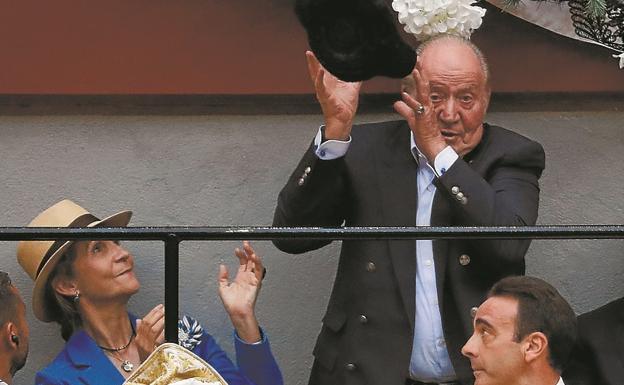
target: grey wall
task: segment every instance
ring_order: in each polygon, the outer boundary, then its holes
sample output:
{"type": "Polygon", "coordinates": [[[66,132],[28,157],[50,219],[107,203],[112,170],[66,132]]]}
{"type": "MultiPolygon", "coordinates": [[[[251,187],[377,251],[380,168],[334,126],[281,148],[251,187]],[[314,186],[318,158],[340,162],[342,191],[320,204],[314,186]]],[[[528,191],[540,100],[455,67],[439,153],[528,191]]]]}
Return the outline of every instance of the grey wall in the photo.
{"type": "MultiPolygon", "coordinates": [[[[310,141],[320,120],[316,116],[0,116],[0,179],[3,183],[3,226],[23,226],[49,204],[70,197],[101,217],[128,207],[136,212],[131,225],[270,225],[277,194],[310,141]]],[[[540,224],[574,223],[615,224],[624,222],[624,175],[620,172],[624,159],[624,112],[539,113],[492,113],[487,121],[516,130],[543,143],[547,154],[547,169],[542,179],[540,224]]],[[[280,252],[267,242],[256,242],[269,270],[258,305],[259,317],[269,335],[288,384],[307,384],[313,345],[335,273],[339,245],[334,244],[319,251],[293,257],[280,252]]],[[[545,278],[560,289],[580,313],[624,295],[622,241],[565,241],[534,241],[527,258],[528,273],[545,278]]],[[[216,292],[216,276],[219,260],[234,266],[233,242],[182,243],[181,280],[181,309],[199,319],[227,350],[232,352],[231,327],[216,292]]],[[[163,299],[162,245],[157,242],[137,242],[126,245],[135,254],[142,290],[134,297],[130,308],[141,316],[163,299]]],[[[56,326],[40,323],[31,315],[31,353],[27,366],[17,375],[16,384],[32,384],[35,371],[50,361],[63,345],[56,326]]],[[[15,243],[0,243],[0,269],[8,271],[29,305],[32,283],[15,261],[15,243]]],[[[359,120],[374,121],[395,117],[391,115],[364,115],[359,120]]]]}

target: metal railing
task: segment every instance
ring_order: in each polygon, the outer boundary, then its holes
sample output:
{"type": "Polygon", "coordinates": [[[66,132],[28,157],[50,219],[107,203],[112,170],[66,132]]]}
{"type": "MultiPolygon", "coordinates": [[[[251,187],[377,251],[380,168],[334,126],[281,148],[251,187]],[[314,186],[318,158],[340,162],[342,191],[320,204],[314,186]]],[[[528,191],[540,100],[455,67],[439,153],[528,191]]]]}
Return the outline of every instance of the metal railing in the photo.
{"type": "Polygon", "coordinates": [[[114,228],[64,228],[0,227],[0,241],[41,240],[93,240],[97,239],[118,240],[159,241],[164,242],[165,274],[165,337],[168,342],[177,342],[177,323],[179,307],[179,244],[183,241],[265,240],[285,239],[368,240],[432,239],[624,239],[624,225],[559,225],[553,226],[500,227],[349,227],[337,228],[297,227],[291,228],[269,227],[136,227],[114,228]]]}

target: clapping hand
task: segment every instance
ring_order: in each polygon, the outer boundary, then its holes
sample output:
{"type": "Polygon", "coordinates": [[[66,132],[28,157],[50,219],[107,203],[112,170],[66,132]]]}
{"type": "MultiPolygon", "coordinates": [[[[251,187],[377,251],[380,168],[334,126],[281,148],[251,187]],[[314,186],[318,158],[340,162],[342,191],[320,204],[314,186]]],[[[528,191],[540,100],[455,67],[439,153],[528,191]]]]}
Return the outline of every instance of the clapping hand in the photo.
{"type": "Polygon", "coordinates": [[[163,304],[160,304],[155,307],[142,319],[137,320],[135,343],[141,362],[143,362],[154,350],[154,349],[165,341],[164,334],[165,310],[163,304]]]}
{"type": "Polygon", "coordinates": [[[239,266],[235,277],[233,281],[229,282],[229,274],[225,265],[220,265],[219,278],[219,294],[226,310],[240,338],[249,343],[259,342],[261,338],[258,324],[255,314],[255,305],[263,278],[264,270],[261,260],[249,243],[245,241],[242,248],[235,248],[235,254],[239,260],[239,266]]]}

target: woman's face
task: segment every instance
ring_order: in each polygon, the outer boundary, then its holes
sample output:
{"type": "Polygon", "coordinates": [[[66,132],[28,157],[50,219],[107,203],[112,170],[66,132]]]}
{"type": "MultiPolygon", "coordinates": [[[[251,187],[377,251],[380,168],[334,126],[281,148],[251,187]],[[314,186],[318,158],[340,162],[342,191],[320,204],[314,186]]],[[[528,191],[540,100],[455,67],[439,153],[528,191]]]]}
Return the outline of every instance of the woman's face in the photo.
{"type": "Polygon", "coordinates": [[[79,241],[73,245],[76,256],[73,267],[75,284],[80,293],[81,300],[87,300],[93,303],[107,302],[119,300],[125,301],[139,290],[140,285],[134,273],[134,264],[132,255],[116,241],[93,240],[95,241],[79,241]]]}

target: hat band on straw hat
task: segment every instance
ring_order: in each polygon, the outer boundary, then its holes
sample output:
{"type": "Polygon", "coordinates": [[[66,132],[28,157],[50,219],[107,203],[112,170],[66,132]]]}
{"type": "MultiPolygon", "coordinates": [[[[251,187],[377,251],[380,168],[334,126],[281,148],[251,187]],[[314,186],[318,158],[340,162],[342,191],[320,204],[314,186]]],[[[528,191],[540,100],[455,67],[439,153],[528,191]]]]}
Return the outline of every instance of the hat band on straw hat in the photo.
{"type": "MultiPolygon", "coordinates": [[[[68,241],[66,240],[56,240],[48,250],[39,264],[35,277],[38,277],[40,272],[45,265],[52,256],[68,241]]],[[[88,213],[80,216],[70,223],[67,227],[72,228],[83,228],[94,222],[99,221],[99,219],[91,214],[88,213]]]]}

